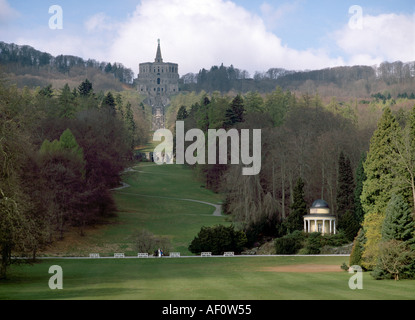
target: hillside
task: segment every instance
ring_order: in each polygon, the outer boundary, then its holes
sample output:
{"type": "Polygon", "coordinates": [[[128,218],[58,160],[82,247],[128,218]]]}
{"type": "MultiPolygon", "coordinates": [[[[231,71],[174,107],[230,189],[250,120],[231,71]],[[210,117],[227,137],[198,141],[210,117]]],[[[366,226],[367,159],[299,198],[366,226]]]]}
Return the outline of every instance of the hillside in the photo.
{"type": "Polygon", "coordinates": [[[14,44],[8,44],[0,41],[0,71],[4,72],[8,81],[20,88],[27,86],[29,88],[42,87],[52,84],[53,88],[62,88],[66,83],[71,87],[77,87],[86,77],[93,83],[96,91],[106,91],[108,90],[121,91],[126,88],[130,88],[133,82],[134,74],[132,70],[125,67],[120,63],[116,63],[100,62],[93,59],[85,60],[79,57],[67,55],[60,55],[55,57],[48,53],[37,50],[29,46],[21,46],[14,44]]]}
{"type": "Polygon", "coordinates": [[[186,91],[195,91],[199,92],[203,90],[209,92],[219,91],[223,93],[234,91],[245,93],[251,91],[257,91],[261,93],[267,93],[273,91],[277,85],[285,90],[313,93],[318,92],[321,96],[351,97],[368,98],[373,94],[386,91],[395,97],[405,92],[409,94],[415,90],[415,62],[402,63],[398,61],[393,63],[385,62],[377,66],[364,66],[338,67],[307,71],[292,71],[279,68],[272,68],[265,72],[258,72],[251,78],[247,72],[233,67],[219,66],[214,66],[209,70],[201,69],[198,74],[186,74],[181,79],[181,90],[186,91]]]}
{"type": "MultiPolygon", "coordinates": [[[[253,75],[232,66],[212,66],[209,70],[203,69],[196,73],[183,74],[180,80],[180,91],[211,92],[218,91],[225,93],[232,91],[246,93],[250,91],[254,92],[267,93],[271,92],[278,86],[285,90],[313,93],[318,92],[322,97],[355,98],[368,98],[379,92],[389,94],[393,97],[406,93],[415,93],[415,61],[405,63],[398,61],[390,63],[386,61],[378,66],[348,66],[329,68],[318,70],[296,71],[274,67],[265,72],[257,72],[253,75]]],[[[67,82],[70,87],[75,87],[87,77],[93,84],[96,91],[105,91],[109,90],[120,91],[124,89],[134,87],[134,72],[120,63],[99,62],[93,59],[85,60],[79,57],[67,55],[60,55],[55,57],[50,54],[25,45],[8,44],[0,41],[0,70],[6,73],[8,80],[22,89],[25,85],[30,88],[41,87],[51,84],[55,88],[62,88],[67,82]]]]}

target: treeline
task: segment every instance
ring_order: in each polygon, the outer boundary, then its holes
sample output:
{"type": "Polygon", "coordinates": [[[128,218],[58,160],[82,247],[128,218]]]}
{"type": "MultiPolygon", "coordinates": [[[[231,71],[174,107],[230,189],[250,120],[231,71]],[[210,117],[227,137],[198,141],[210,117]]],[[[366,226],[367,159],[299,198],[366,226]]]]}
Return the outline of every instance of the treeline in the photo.
{"type": "Polygon", "coordinates": [[[303,71],[292,71],[279,68],[272,68],[265,72],[257,72],[252,76],[246,71],[235,68],[233,66],[227,67],[222,64],[221,66],[214,66],[209,70],[203,69],[197,74],[190,73],[181,77],[181,91],[195,91],[199,92],[203,90],[209,92],[219,91],[225,93],[233,90],[239,92],[257,91],[262,92],[270,92],[277,86],[290,90],[296,90],[310,83],[312,92],[317,86],[335,86],[340,88],[349,87],[354,83],[359,83],[360,86],[364,86],[366,94],[370,94],[372,89],[376,87],[377,82],[383,82],[387,85],[408,83],[412,83],[415,76],[415,62],[405,63],[399,61],[391,63],[385,62],[377,66],[359,66],[326,68],[321,70],[303,71]]]}
{"type": "Polygon", "coordinates": [[[56,92],[49,86],[38,91],[22,90],[0,83],[0,240],[1,263],[0,277],[5,277],[7,267],[11,262],[11,255],[31,255],[35,257],[36,253],[58,239],[62,239],[70,226],[77,227],[82,236],[85,227],[96,223],[104,218],[115,214],[115,204],[110,189],[118,186],[120,181],[120,173],[131,163],[134,145],[143,138],[138,136],[141,132],[139,127],[140,121],[135,121],[131,104],[123,102],[119,95],[114,96],[110,91],[102,99],[94,93],[92,84],[86,79],[79,87],[72,90],[67,86],[56,92]]]}
{"type": "Polygon", "coordinates": [[[294,72],[279,68],[272,68],[267,71],[262,73],[256,72],[253,78],[248,71],[235,68],[232,64],[229,68],[221,64],[221,66],[212,66],[210,70],[202,69],[197,74],[189,73],[181,77],[180,82],[181,91],[204,91],[211,92],[218,91],[224,93],[234,90],[241,92],[255,91],[266,92],[272,91],[276,86],[276,81],[278,78],[294,72]]]}
{"type": "Polygon", "coordinates": [[[347,83],[357,81],[362,79],[365,80],[371,80],[375,79],[375,69],[371,67],[367,66],[353,66],[351,67],[340,67],[328,68],[320,70],[307,71],[299,72],[292,73],[284,76],[278,80],[278,85],[285,87],[294,87],[298,84],[309,80],[324,84],[334,84],[338,86],[341,86],[347,83]]]}
{"type": "Polygon", "coordinates": [[[92,68],[100,71],[106,74],[111,74],[122,83],[132,84],[134,79],[134,73],[131,69],[127,68],[120,63],[99,62],[93,59],[85,60],[79,57],[68,55],[60,55],[55,57],[48,53],[39,51],[29,46],[21,46],[14,44],[8,44],[0,41],[0,64],[6,66],[8,72],[18,73],[22,68],[26,71],[26,67],[37,69],[46,68],[54,70],[67,75],[73,69],[77,67],[85,70],[88,68],[92,68]]]}
{"type": "MultiPolygon", "coordinates": [[[[317,199],[325,199],[330,203],[333,212],[341,220],[348,210],[342,203],[342,198],[338,196],[347,190],[349,199],[354,190],[354,182],[346,179],[350,185],[342,187],[343,176],[341,172],[345,166],[348,175],[352,175],[358,166],[362,152],[367,149],[369,138],[368,133],[358,128],[353,110],[344,108],[333,102],[324,106],[319,96],[305,94],[298,97],[289,91],[278,88],[263,98],[258,92],[251,92],[245,95],[238,95],[232,99],[228,96],[223,96],[218,93],[201,97],[200,101],[188,107],[182,106],[177,113],[177,120],[185,120],[185,129],[198,128],[205,132],[209,129],[229,128],[244,129],[262,129],[262,170],[258,176],[242,176],[242,165],[196,165],[196,171],[208,188],[225,194],[224,206],[226,213],[231,215],[234,222],[245,232],[251,245],[265,236],[277,237],[296,230],[303,230],[302,215],[307,214],[306,207],[301,211],[295,209],[296,187],[299,180],[303,181],[304,202],[308,205],[317,199]],[[295,211],[301,217],[299,221],[291,221],[295,211]]],[[[357,230],[350,236],[352,241],[357,230]]]]}

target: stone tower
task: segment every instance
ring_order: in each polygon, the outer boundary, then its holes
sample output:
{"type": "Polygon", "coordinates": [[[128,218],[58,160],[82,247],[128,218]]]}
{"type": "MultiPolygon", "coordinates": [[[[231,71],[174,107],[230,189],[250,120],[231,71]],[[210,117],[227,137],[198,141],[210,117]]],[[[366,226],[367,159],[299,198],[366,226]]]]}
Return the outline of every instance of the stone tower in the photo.
{"type": "Polygon", "coordinates": [[[173,63],[163,62],[160,43],[159,39],[156,56],[154,62],[141,63],[139,66],[139,73],[137,81],[137,88],[139,93],[147,95],[146,101],[145,102],[152,107],[153,117],[153,131],[165,127],[165,108],[170,102],[170,96],[179,93],[178,84],[179,77],[178,68],[178,64],[173,63]]]}

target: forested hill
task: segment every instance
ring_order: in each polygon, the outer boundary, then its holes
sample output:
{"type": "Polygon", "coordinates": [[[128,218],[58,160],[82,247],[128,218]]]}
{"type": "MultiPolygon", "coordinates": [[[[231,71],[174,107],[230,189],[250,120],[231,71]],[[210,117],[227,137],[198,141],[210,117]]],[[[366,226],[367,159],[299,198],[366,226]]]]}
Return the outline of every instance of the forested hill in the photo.
{"type": "MultiPolygon", "coordinates": [[[[324,96],[351,97],[368,97],[379,92],[383,92],[395,96],[404,93],[410,94],[415,91],[415,61],[405,63],[398,61],[394,62],[384,62],[377,66],[346,66],[307,71],[294,71],[276,67],[264,72],[257,72],[252,76],[245,70],[238,69],[233,66],[213,66],[208,70],[202,69],[197,73],[187,73],[180,78],[180,91],[210,92],[219,91],[223,93],[234,91],[242,93],[253,92],[268,93],[273,91],[278,86],[286,90],[313,93],[317,92],[324,96]]],[[[93,59],[85,60],[79,57],[67,55],[60,55],[55,57],[48,53],[39,51],[27,45],[21,46],[14,44],[8,44],[0,41],[0,70],[7,73],[9,80],[21,87],[42,87],[51,84],[55,87],[62,87],[67,83],[72,87],[78,84],[87,78],[93,82],[96,90],[111,90],[120,91],[127,86],[131,88],[134,84],[135,76],[133,71],[119,63],[100,62],[93,59]]]]}
{"type": "Polygon", "coordinates": [[[55,57],[48,53],[39,51],[32,47],[27,45],[22,46],[14,44],[10,44],[0,41],[0,63],[1,69],[9,75],[9,79],[20,87],[26,86],[31,87],[42,87],[51,83],[56,87],[61,87],[66,83],[72,80],[76,83],[83,81],[86,76],[93,81],[96,89],[105,90],[121,90],[123,86],[132,84],[134,79],[134,72],[120,63],[99,62],[93,59],[84,60],[83,58],[69,55],[60,55],[55,57]]]}
{"type": "Polygon", "coordinates": [[[338,67],[309,71],[292,71],[279,68],[272,68],[262,73],[258,72],[251,78],[247,71],[237,69],[232,66],[226,68],[223,64],[219,67],[214,65],[210,70],[203,69],[197,74],[190,73],[181,77],[181,89],[188,91],[200,91],[204,90],[210,92],[216,91],[227,92],[232,90],[242,92],[254,91],[267,92],[274,90],[276,86],[293,91],[314,92],[318,91],[324,95],[346,96],[369,96],[374,93],[386,90],[393,93],[406,92],[414,89],[415,67],[415,62],[402,63],[398,61],[393,63],[385,62],[377,66],[362,66],[338,67]]]}

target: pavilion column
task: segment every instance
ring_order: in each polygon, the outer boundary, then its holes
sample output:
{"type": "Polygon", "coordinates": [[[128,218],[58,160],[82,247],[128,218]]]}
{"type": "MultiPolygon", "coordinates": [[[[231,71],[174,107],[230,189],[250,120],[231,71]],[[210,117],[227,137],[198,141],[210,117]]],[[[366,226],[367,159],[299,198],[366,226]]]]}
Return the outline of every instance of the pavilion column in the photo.
{"type": "Polygon", "coordinates": [[[330,234],[332,234],[332,218],[331,220],[330,218],[329,223],[330,234]]]}
{"type": "Polygon", "coordinates": [[[334,234],[336,234],[336,220],[333,220],[334,224],[334,234]]]}
{"type": "Polygon", "coordinates": [[[307,230],[306,225],[307,227],[306,221],[308,220],[304,219],[304,232],[308,231],[307,230]]]}
{"type": "Polygon", "coordinates": [[[325,221],[327,220],[323,219],[322,222],[323,223],[322,228],[322,233],[325,234],[325,221]]]}
{"type": "Polygon", "coordinates": [[[308,226],[308,233],[312,232],[311,231],[311,220],[307,220],[308,226]]]}
{"type": "Polygon", "coordinates": [[[315,228],[314,232],[318,232],[317,220],[314,220],[315,224],[315,228]]]}

